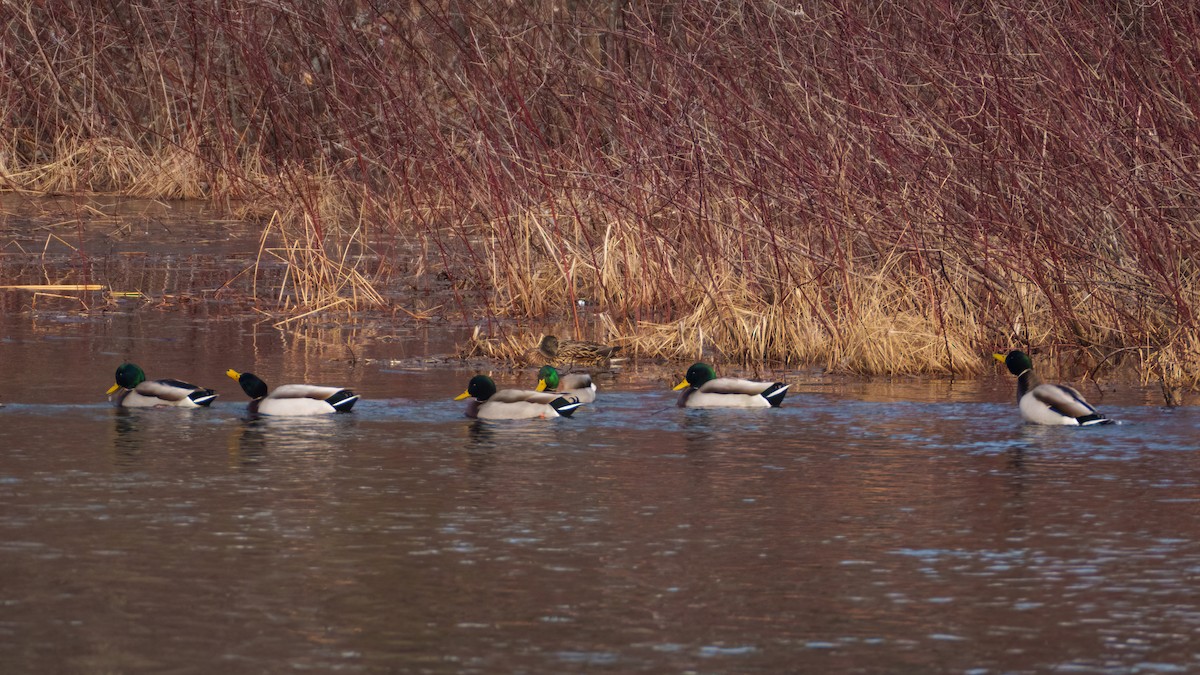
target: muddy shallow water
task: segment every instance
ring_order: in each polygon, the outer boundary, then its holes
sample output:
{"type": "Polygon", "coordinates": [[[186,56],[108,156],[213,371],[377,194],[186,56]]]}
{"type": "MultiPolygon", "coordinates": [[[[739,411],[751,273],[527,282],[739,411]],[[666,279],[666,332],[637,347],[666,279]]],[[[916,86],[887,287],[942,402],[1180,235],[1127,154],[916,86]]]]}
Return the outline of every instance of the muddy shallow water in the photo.
{"type": "MultiPolygon", "coordinates": [[[[772,373],[794,384],[782,409],[762,411],[683,411],[672,406],[679,369],[633,365],[601,383],[600,399],[570,419],[480,424],[465,418],[454,400],[476,367],[447,359],[466,332],[404,319],[271,326],[271,320],[245,307],[203,301],[154,311],[142,300],[101,300],[104,310],[22,292],[0,294],[0,672],[254,672],[301,670],[361,672],[1080,672],[1085,673],[1190,672],[1200,668],[1200,600],[1194,582],[1200,571],[1200,410],[1158,408],[1156,392],[1127,386],[1085,391],[1125,425],[1086,429],[1032,428],[1019,423],[1007,375],[968,381],[862,381],[799,371],[772,373]],[[300,381],[350,386],[365,397],[351,414],[304,420],[251,419],[226,368],[255,371],[271,384],[300,381]],[[118,362],[137,360],[152,377],[181,377],[218,390],[222,397],[208,410],[115,410],[104,397],[118,362]]],[[[136,255],[97,253],[115,234],[83,228],[74,242],[91,251],[84,262],[71,252],[54,267],[28,253],[33,235],[18,227],[25,244],[0,261],[7,283],[62,282],[98,275],[169,295],[217,286],[249,255],[218,240],[141,263],[136,255]]],[[[532,372],[495,371],[501,385],[532,384],[532,372]]]]}
{"type": "MultiPolygon", "coordinates": [[[[411,329],[404,340],[373,341],[354,362],[338,359],[354,328],[284,333],[247,320],[221,320],[179,312],[113,312],[100,316],[5,314],[0,362],[6,364],[0,423],[0,664],[5,672],[256,672],[308,669],[359,672],[1048,672],[1184,672],[1200,666],[1194,643],[1200,627],[1200,556],[1196,409],[1159,409],[1148,392],[1124,388],[1105,393],[1104,408],[1129,423],[1110,428],[1044,429],[1020,425],[1010,400],[1012,381],[871,383],[792,372],[795,387],[781,410],[688,412],[674,408],[668,373],[636,371],[607,380],[597,403],[568,420],[473,423],[452,400],[474,370],[449,366],[422,368],[414,357],[451,351],[455,336],[411,329]],[[227,368],[253,369],[271,382],[304,380],[349,385],[365,395],[352,414],[307,420],[249,419],[239,390],[221,374],[227,368]],[[104,399],[116,363],[138,359],[153,376],[178,376],[217,388],[222,395],[210,410],[114,410],[104,399]]],[[[516,383],[521,374],[497,372],[497,379],[516,383]]]]}

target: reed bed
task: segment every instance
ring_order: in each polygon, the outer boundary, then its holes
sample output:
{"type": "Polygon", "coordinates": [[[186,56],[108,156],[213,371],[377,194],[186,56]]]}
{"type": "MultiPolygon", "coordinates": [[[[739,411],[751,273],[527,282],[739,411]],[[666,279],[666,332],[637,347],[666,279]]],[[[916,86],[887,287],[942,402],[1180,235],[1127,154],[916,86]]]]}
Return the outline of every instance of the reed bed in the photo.
{"type": "MultiPolygon", "coordinates": [[[[1074,352],[1098,370],[1130,363],[1171,389],[1195,387],[1200,370],[1196,347],[1200,119],[1200,7],[1190,2],[973,3],[713,3],[700,0],[595,3],[543,0],[522,3],[419,0],[399,6],[349,0],[95,5],[76,0],[1,6],[0,82],[0,189],[214,199],[250,209],[264,220],[264,247],[287,260],[290,287],[262,293],[293,314],[387,306],[387,290],[436,269],[454,281],[452,310],[471,323],[505,316],[587,323],[578,301],[600,308],[632,356],[808,363],[863,373],[973,373],[991,367],[986,354],[1007,347],[1074,352]],[[429,254],[415,266],[389,252],[414,237],[429,254]]],[[[497,344],[527,340],[494,322],[497,344]]]]}

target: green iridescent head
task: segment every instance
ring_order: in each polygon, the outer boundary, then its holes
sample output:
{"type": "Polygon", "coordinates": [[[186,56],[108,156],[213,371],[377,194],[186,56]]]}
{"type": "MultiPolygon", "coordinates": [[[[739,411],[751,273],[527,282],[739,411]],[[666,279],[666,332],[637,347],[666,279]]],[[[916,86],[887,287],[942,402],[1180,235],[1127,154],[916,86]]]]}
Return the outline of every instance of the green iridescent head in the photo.
{"type": "Polygon", "coordinates": [[[1006,354],[992,354],[992,358],[994,358],[1003,364],[1014,375],[1020,377],[1026,370],[1033,370],[1033,360],[1024,352],[1014,350],[1006,354]]]}
{"type": "Polygon", "coordinates": [[[230,368],[226,373],[227,376],[237,381],[245,393],[253,399],[258,399],[267,396],[268,390],[267,384],[257,376],[251,373],[240,373],[230,368]]]}
{"type": "Polygon", "coordinates": [[[121,388],[128,389],[133,389],[146,380],[144,372],[138,365],[131,363],[123,363],[116,369],[115,376],[115,383],[106,393],[111,394],[121,388]]]}
{"type": "Polygon", "coordinates": [[[539,381],[537,387],[537,391],[555,391],[559,387],[560,381],[560,377],[558,371],[553,367],[548,365],[542,367],[539,371],[538,375],[539,381]]]}
{"type": "Polygon", "coordinates": [[[1008,370],[1014,375],[1019,376],[1025,372],[1032,369],[1033,365],[1030,357],[1024,352],[1017,350],[1012,350],[1007,355],[993,354],[995,359],[1005,364],[1008,370]]]}
{"type": "Polygon", "coordinates": [[[454,400],[461,400],[472,397],[480,401],[485,401],[495,394],[497,390],[495,383],[490,377],[483,375],[477,375],[469,381],[467,389],[461,394],[457,396],[454,400]]]}
{"type": "Polygon", "coordinates": [[[675,390],[679,390],[689,387],[698,388],[707,382],[716,378],[716,374],[712,366],[702,362],[697,362],[690,367],[686,372],[684,380],[674,387],[675,390]]]}

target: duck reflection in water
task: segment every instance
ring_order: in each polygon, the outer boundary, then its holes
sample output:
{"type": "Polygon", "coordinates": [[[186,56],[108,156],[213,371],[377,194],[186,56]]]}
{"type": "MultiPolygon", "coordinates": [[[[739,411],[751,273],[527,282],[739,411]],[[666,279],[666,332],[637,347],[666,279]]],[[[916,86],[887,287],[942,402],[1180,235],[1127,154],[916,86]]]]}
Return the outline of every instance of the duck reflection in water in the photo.
{"type": "Polygon", "coordinates": [[[494,424],[479,420],[475,420],[469,425],[468,430],[469,447],[472,449],[493,449],[497,446],[494,424]]]}
{"type": "Polygon", "coordinates": [[[243,419],[241,425],[230,435],[228,450],[231,465],[244,467],[257,465],[264,459],[266,447],[266,435],[264,431],[265,423],[262,418],[243,419]]]}
{"type": "Polygon", "coordinates": [[[538,420],[497,421],[487,420],[475,420],[467,427],[468,445],[469,449],[478,450],[492,450],[506,448],[518,450],[523,448],[552,446],[558,442],[558,434],[556,429],[538,420]]]}
{"type": "Polygon", "coordinates": [[[772,408],[760,408],[752,410],[725,408],[688,408],[680,421],[685,450],[689,452],[718,450],[737,446],[743,442],[747,435],[770,435],[780,424],[778,416],[771,413],[772,408]]]}
{"type": "Polygon", "coordinates": [[[242,419],[229,441],[229,454],[231,462],[245,467],[259,465],[274,453],[321,454],[339,446],[338,437],[343,427],[339,419],[331,417],[256,417],[242,419]]]}
{"type": "Polygon", "coordinates": [[[165,455],[184,449],[197,442],[207,442],[207,427],[212,418],[206,415],[203,408],[195,409],[137,407],[133,408],[115,407],[112,409],[113,429],[111,443],[115,463],[122,466],[131,466],[139,463],[150,457],[165,455]]]}
{"type": "Polygon", "coordinates": [[[141,453],[144,439],[140,417],[137,413],[125,408],[114,408],[114,430],[112,446],[114,457],[114,463],[119,466],[130,466],[136,464],[141,453]]]}

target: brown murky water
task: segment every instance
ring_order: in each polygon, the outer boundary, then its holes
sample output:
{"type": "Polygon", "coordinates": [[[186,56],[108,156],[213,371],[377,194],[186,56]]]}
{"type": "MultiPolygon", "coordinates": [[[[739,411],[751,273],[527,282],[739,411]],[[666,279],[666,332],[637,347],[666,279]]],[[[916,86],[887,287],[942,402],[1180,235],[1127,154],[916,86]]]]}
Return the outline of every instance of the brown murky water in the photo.
{"type": "Polygon", "coordinates": [[[120,302],[104,313],[56,306],[30,311],[30,297],[0,293],[0,403],[0,669],[4,672],[584,672],[1079,672],[1084,673],[1191,672],[1199,668],[1200,414],[1194,408],[1160,409],[1151,392],[1120,388],[1104,393],[1103,408],[1128,424],[1092,429],[1040,429],[1018,423],[1008,377],[969,382],[862,382],[798,373],[784,409],[764,411],[684,411],[673,408],[667,373],[631,370],[604,384],[599,401],[570,420],[479,424],[463,418],[455,396],[473,371],[463,366],[420,367],[419,357],[451,352],[457,333],[405,325],[317,325],[288,331],[205,304],[163,313],[120,302]],[[240,391],[221,374],[230,367],[257,372],[270,382],[310,381],[351,386],[366,397],[351,414],[312,420],[248,419],[240,391]],[[104,399],[116,364],[138,360],[152,377],[176,376],[216,388],[222,396],[209,411],[115,410],[104,399]]]}

